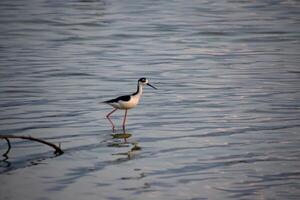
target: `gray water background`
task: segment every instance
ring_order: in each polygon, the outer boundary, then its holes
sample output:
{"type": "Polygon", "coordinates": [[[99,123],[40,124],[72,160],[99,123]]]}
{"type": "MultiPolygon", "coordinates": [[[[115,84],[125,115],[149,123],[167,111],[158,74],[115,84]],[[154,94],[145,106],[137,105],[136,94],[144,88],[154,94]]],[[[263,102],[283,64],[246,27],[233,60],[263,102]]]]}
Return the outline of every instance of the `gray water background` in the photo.
{"type": "MultiPolygon", "coordinates": [[[[191,200],[214,199],[300,199],[300,193],[300,2],[293,0],[238,1],[232,0],[181,1],[127,0],[123,1],[111,0],[74,0],[56,1],[38,0],[14,1],[0,0],[0,134],[29,135],[45,139],[56,144],[60,143],[65,152],[62,156],[53,157],[51,149],[37,143],[15,140],[8,160],[0,162],[0,199],[29,199],[33,200],[62,199],[111,199],[115,200],[130,199],[187,199],[191,200]],[[147,77],[159,90],[145,88],[144,95],[138,107],[129,111],[127,129],[132,135],[129,142],[137,142],[142,149],[129,157],[125,154],[133,146],[115,147],[109,144],[123,142],[111,138],[111,128],[105,116],[112,108],[98,102],[135,91],[137,80],[141,77],[147,77]]],[[[120,133],[123,112],[117,111],[113,118],[120,133]]],[[[6,149],[6,142],[0,141],[1,155],[6,149]]]]}

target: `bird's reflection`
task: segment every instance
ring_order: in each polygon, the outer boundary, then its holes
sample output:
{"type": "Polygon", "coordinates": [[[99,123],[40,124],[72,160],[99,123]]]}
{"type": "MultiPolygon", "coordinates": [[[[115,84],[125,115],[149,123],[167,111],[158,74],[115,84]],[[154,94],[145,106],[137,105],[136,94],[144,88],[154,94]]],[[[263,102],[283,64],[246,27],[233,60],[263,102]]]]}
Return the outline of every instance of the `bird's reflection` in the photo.
{"type": "Polygon", "coordinates": [[[120,153],[112,154],[113,155],[122,155],[127,157],[127,159],[131,159],[142,149],[141,146],[139,146],[138,142],[128,142],[126,139],[126,142],[122,140],[126,137],[127,140],[129,138],[133,135],[129,133],[116,134],[118,133],[110,135],[113,137],[102,141],[101,143],[107,143],[107,147],[118,148],[129,148],[131,149],[120,153]]]}

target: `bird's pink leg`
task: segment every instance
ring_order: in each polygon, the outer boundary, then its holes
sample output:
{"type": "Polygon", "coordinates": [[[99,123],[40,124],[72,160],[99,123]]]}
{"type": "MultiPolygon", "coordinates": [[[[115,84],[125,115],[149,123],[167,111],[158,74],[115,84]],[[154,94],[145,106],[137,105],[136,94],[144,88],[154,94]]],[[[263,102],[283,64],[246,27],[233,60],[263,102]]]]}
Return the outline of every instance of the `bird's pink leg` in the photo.
{"type": "Polygon", "coordinates": [[[123,128],[123,132],[125,133],[125,126],[127,114],[127,110],[126,108],[123,122],[123,126],[122,124],[123,128]]]}
{"type": "Polygon", "coordinates": [[[111,123],[113,132],[115,132],[115,128],[114,124],[110,118],[110,115],[116,111],[118,109],[116,108],[108,114],[107,113],[106,117],[109,121],[111,123]]]}
{"type": "MultiPolygon", "coordinates": [[[[127,114],[127,110],[126,108],[123,122],[123,133],[125,134],[126,133],[125,130],[125,126],[127,114]]],[[[124,136],[124,142],[127,142],[126,138],[124,136]]]]}

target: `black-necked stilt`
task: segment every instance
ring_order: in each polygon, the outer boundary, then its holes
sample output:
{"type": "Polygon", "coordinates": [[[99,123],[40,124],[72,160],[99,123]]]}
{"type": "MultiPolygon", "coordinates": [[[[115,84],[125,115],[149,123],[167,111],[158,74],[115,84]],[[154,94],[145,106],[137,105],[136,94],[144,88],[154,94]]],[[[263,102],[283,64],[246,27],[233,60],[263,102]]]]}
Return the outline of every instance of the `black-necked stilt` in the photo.
{"type": "Polygon", "coordinates": [[[115,131],[115,126],[111,119],[110,120],[110,115],[116,111],[118,109],[125,110],[125,114],[124,116],[123,123],[122,128],[123,126],[123,131],[125,134],[125,124],[127,115],[127,111],[132,108],[134,108],[138,104],[143,92],[143,86],[146,85],[147,85],[155,89],[157,89],[156,87],[152,86],[146,78],[140,78],[138,81],[137,87],[137,91],[134,93],[130,95],[121,96],[117,98],[102,102],[110,105],[115,108],[109,113],[106,116],[106,117],[109,121],[111,123],[113,132],[115,131]]]}

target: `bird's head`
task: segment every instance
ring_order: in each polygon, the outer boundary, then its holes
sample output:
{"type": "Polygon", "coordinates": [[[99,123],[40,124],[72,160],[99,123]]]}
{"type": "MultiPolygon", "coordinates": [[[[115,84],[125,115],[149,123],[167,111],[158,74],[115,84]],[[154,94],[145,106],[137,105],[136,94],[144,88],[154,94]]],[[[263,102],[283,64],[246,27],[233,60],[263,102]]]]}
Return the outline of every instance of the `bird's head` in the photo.
{"type": "Polygon", "coordinates": [[[149,79],[147,79],[143,77],[144,78],[140,78],[138,81],[138,83],[144,86],[145,85],[147,85],[155,89],[157,89],[157,88],[150,84],[148,80],[149,79]]]}

